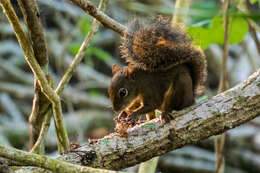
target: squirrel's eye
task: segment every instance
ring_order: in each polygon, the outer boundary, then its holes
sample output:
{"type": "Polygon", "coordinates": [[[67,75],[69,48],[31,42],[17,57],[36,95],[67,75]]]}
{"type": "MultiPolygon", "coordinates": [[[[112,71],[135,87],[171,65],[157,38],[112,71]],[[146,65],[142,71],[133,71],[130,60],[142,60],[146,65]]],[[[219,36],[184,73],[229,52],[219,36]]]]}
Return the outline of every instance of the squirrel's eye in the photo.
{"type": "Polygon", "coordinates": [[[123,88],[122,87],[119,91],[119,95],[122,97],[123,97],[127,96],[128,92],[127,89],[123,88]]]}

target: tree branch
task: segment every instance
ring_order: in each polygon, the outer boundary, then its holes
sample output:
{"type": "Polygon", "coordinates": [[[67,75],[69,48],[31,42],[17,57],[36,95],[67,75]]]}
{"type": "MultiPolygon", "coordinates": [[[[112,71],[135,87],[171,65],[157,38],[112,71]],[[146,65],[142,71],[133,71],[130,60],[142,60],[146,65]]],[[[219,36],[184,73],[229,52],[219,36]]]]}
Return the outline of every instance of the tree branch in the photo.
{"type": "MultiPolygon", "coordinates": [[[[48,64],[48,58],[46,42],[44,36],[42,25],[40,21],[38,7],[35,0],[18,0],[18,3],[22,12],[27,28],[29,34],[30,42],[32,46],[36,60],[44,72],[47,78],[48,72],[47,68],[48,64]]],[[[33,102],[32,109],[29,120],[30,124],[30,135],[29,148],[31,149],[36,141],[40,132],[40,128],[43,122],[45,116],[45,112],[41,111],[41,108],[45,106],[50,104],[50,102],[41,90],[38,82],[36,77],[34,80],[34,90],[35,90],[33,102]]],[[[39,148],[34,152],[42,154],[44,153],[44,146],[42,142],[39,148]]],[[[52,76],[48,76],[49,80],[52,76]]]]}
{"type": "Polygon", "coordinates": [[[128,137],[121,137],[115,133],[98,140],[97,143],[87,144],[69,152],[61,156],[61,159],[73,163],[94,167],[118,170],[119,169],[131,166],[150,159],[156,156],[162,155],[168,152],[181,147],[185,145],[194,143],[214,135],[220,134],[228,130],[247,122],[252,119],[260,115],[260,69],[242,83],[235,87],[217,95],[201,104],[190,107],[178,112],[174,112],[174,116],[175,118],[166,124],[162,124],[158,118],[151,121],[134,127],[128,130],[128,137]]]}
{"type": "MultiPolygon", "coordinates": [[[[96,19],[94,19],[92,23],[92,26],[90,30],[84,40],[79,50],[74,59],[69,67],[66,71],[58,85],[55,91],[59,96],[63,91],[65,87],[69,82],[76,69],[76,68],[80,63],[84,57],[85,53],[86,50],[89,44],[93,37],[96,33],[98,31],[98,27],[99,25],[96,19]]],[[[51,117],[51,112],[50,108],[46,108],[47,110],[46,118],[45,119],[42,124],[39,137],[36,142],[31,151],[38,150],[38,149],[43,141],[44,140],[49,128],[51,117]]],[[[99,9],[102,10],[104,10],[107,1],[105,0],[101,0],[99,5],[99,9]]]]}
{"type": "Polygon", "coordinates": [[[123,25],[117,22],[113,19],[106,15],[106,14],[99,10],[91,3],[87,0],[70,0],[73,4],[77,6],[95,18],[106,27],[111,29],[118,33],[122,36],[124,35],[124,34],[127,30],[127,28],[123,25]]]}
{"type": "MultiPolygon", "coordinates": [[[[227,78],[228,80],[227,71],[227,64],[228,52],[229,32],[229,20],[228,11],[230,7],[230,0],[224,0],[223,5],[223,14],[224,34],[224,41],[222,55],[222,67],[220,80],[219,87],[219,93],[224,91],[227,90],[227,78]]],[[[223,173],[225,165],[224,152],[226,137],[226,133],[224,133],[218,136],[215,136],[214,143],[215,143],[215,147],[214,147],[216,155],[216,173],[223,173]]]]}
{"type": "MultiPolygon", "coordinates": [[[[80,47],[80,48],[76,55],[75,56],[74,60],[72,62],[59,83],[55,91],[56,91],[56,93],[60,95],[63,91],[65,86],[67,85],[75,71],[78,66],[84,57],[86,51],[88,47],[90,42],[93,38],[93,36],[97,33],[99,25],[97,20],[95,17],[92,23],[90,31],[89,31],[80,47]]],[[[106,4],[106,0],[101,0],[99,6],[97,10],[101,10],[100,12],[105,9],[106,4]]]]}
{"type": "Polygon", "coordinates": [[[257,49],[258,51],[259,56],[260,54],[260,44],[259,39],[258,39],[256,30],[250,22],[248,20],[249,30],[250,34],[254,41],[257,49]]]}
{"type": "Polygon", "coordinates": [[[31,44],[32,42],[32,47],[34,51],[35,57],[40,66],[43,67],[47,65],[48,63],[48,59],[47,48],[42,25],[40,20],[40,16],[39,12],[38,7],[35,0],[18,0],[18,3],[23,14],[25,23],[27,24],[27,28],[29,33],[31,44]]]}
{"type": "Polygon", "coordinates": [[[30,67],[33,72],[35,77],[37,78],[42,91],[48,99],[52,102],[52,106],[56,131],[57,136],[58,140],[58,144],[59,152],[62,153],[68,149],[69,147],[69,140],[63,122],[62,112],[60,99],[58,94],[52,89],[47,80],[45,74],[42,70],[36,59],[34,54],[33,49],[28,38],[26,36],[24,32],[13,8],[9,0],[0,0],[0,5],[2,6],[4,14],[5,14],[13,28],[16,36],[20,45],[23,50],[25,58],[30,67]]]}
{"type": "Polygon", "coordinates": [[[52,171],[56,173],[106,173],[115,173],[115,171],[102,170],[98,169],[81,166],[72,164],[58,160],[50,158],[46,156],[35,154],[12,148],[3,146],[0,145],[0,159],[2,158],[1,157],[9,159],[16,162],[15,164],[22,165],[27,165],[34,166],[47,169],[52,171]]]}
{"type": "Polygon", "coordinates": [[[173,13],[172,23],[173,25],[177,23],[181,23],[185,26],[187,20],[188,12],[190,5],[190,0],[178,0],[175,2],[174,15],[173,13]]]}

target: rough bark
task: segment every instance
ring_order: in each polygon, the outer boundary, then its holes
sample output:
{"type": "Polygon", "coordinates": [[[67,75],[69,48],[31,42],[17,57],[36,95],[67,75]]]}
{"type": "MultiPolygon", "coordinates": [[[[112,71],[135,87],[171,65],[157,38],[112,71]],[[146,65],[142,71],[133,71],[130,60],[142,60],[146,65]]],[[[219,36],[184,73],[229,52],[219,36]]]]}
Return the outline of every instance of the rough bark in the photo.
{"type": "MultiPolygon", "coordinates": [[[[10,169],[6,172],[14,172],[12,171],[11,171],[13,167],[7,162],[9,158],[12,161],[18,162],[18,164],[38,167],[46,169],[37,172],[42,172],[46,170],[49,170],[56,173],[117,173],[114,171],[104,170],[87,167],[76,165],[58,160],[42,155],[32,153],[0,145],[0,168],[1,172],[5,172],[5,170],[10,169]]],[[[31,170],[27,169],[30,167],[19,167],[17,168],[13,168],[18,172],[31,172],[31,170]]]]}
{"type": "Polygon", "coordinates": [[[116,170],[131,166],[150,159],[153,157],[161,155],[185,145],[195,143],[210,136],[217,135],[251,120],[260,114],[260,69],[242,83],[235,87],[229,90],[219,94],[208,100],[198,105],[193,106],[178,112],[174,112],[172,116],[176,117],[168,123],[162,124],[157,118],[151,121],[134,127],[128,130],[128,137],[121,137],[114,133],[101,139],[94,143],[84,145],[79,148],[72,150],[61,156],[61,159],[72,163],[94,167],[116,170]]]}

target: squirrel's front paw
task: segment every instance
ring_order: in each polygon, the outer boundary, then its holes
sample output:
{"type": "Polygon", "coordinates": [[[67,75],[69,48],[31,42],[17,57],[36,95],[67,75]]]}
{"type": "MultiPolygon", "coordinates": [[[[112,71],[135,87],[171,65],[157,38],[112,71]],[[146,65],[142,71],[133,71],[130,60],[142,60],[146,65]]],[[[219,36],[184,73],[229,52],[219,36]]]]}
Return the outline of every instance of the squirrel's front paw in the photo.
{"type": "Polygon", "coordinates": [[[126,117],[128,116],[126,112],[125,111],[121,111],[119,115],[114,118],[114,120],[118,123],[122,121],[125,121],[126,117]]]}
{"type": "Polygon", "coordinates": [[[121,136],[127,136],[127,129],[132,127],[133,125],[126,120],[128,116],[127,112],[123,110],[124,111],[121,111],[119,115],[113,119],[116,121],[116,126],[114,130],[121,136]]]}
{"type": "Polygon", "coordinates": [[[162,112],[160,116],[160,122],[163,123],[167,123],[171,121],[173,119],[174,119],[172,115],[168,112],[164,111],[166,112],[162,112]]]}

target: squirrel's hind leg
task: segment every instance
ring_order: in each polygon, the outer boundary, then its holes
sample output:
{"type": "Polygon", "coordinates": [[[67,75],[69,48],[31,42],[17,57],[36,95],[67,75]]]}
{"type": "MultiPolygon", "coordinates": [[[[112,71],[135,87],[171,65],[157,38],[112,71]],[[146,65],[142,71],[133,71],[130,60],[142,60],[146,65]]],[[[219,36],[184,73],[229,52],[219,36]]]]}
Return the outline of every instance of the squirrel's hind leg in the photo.
{"type": "Polygon", "coordinates": [[[181,72],[173,81],[169,86],[169,87],[165,93],[164,97],[164,101],[160,108],[162,112],[161,118],[161,121],[166,122],[170,121],[173,118],[171,114],[168,114],[174,110],[180,110],[193,104],[194,103],[194,99],[193,86],[192,79],[188,70],[185,66],[182,66],[181,72]]]}
{"type": "Polygon", "coordinates": [[[167,90],[164,95],[164,100],[160,108],[162,112],[160,116],[160,119],[161,123],[166,123],[170,121],[173,117],[169,114],[171,110],[171,106],[173,101],[175,100],[173,99],[175,94],[174,87],[175,84],[172,82],[167,90]]]}

